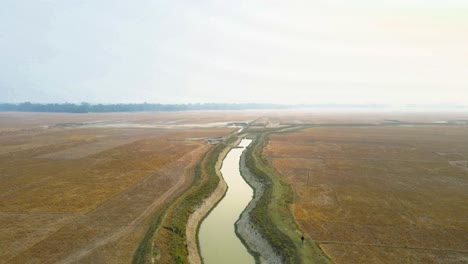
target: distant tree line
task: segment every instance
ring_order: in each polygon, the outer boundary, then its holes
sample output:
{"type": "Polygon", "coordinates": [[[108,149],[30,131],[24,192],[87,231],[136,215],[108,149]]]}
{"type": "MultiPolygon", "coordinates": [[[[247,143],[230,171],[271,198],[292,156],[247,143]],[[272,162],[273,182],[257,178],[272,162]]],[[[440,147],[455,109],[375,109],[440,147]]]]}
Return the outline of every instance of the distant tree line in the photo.
{"type": "Polygon", "coordinates": [[[117,112],[151,112],[174,111],[207,110],[237,110],[260,109],[286,109],[309,108],[385,108],[389,105],[377,104],[300,104],[294,105],[272,104],[246,103],[206,103],[184,104],[169,104],[147,103],[119,104],[92,104],[84,102],[79,104],[69,103],[50,103],[46,104],[38,103],[24,102],[22,103],[0,103],[0,111],[35,112],[53,112],[76,113],[94,113],[117,112]]]}
{"type": "Polygon", "coordinates": [[[119,112],[148,112],[171,111],[209,110],[236,110],[259,109],[279,109],[290,108],[290,106],[275,104],[257,104],[253,103],[235,104],[214,103],[192,104],[162,104],[146,103],[124,104],[98,104],[82,103],[78,104],[68,103],[56,103],[44,104],[38,103],[25,102],[21,103],[0,103],[0,111],[36,112],[54,112],[77,113],[92,113],[119,112]]]}

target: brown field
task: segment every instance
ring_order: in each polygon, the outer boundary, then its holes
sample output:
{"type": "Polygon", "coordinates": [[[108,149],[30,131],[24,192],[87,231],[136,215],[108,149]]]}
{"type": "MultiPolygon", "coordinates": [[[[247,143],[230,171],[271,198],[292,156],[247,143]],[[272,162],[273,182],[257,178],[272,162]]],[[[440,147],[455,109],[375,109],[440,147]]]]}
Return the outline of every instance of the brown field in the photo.
{"type": "MultiPolygon", "coordinates": [[[[362,126],[316,127],[290,133],[273,135],[263,153],[271,160],[273,166],[294,189],[294,203],[290,206],[296,221],[308,237],[316,241],[326,254],[336,263],[468,263],[468,126],[419,126],[362,126]]],[[[425,123],[448,119],[442,115],[425,115],[425,123]]],[[[386,117],[373,116],[360,118],[378,123],[386,117]]],[[[295,119],[283,114],[280,118],[284,124],[295,119]]],[[[318,116],[324,120],[344,120],[344,117],[331,117],[318,116]]],[[[412,121],[421,121],[421,116],[402,117],[412,121]]],[[[301,120],[312,120],[305,115],[301,120]]]]}
{"type": "Polygon", "coordinates": [[[0,113],[0,263],[44,263],[69,262],[129,263],[135,250],[145,233],[154,214],[169,201],[188,187],[193,175],[192,169],[201,156],[210,146],[203,138],[225,136],[239,128],[230,128],[218,122],[246,121],[255,119],[248,112],[222,113],[214,112],[91,114],[0,113]]]}
{"type": "MultiPolygon", "coordinates": [[[[192,181],[194,165],[209,148],[206,138],[225,136],[239,128],[228,128],[226,123],[255,121],[250,131],[265,131],[293,124],[353,123],[381,123],[396,119],[405,122],[436,122],[442,120],[467,120],[466,114],[428,114],[398,115],[387,113],[364,115],[357,113],[340,114],[293,110],[278,111],[216,111],[161,113],[52,114],[36,113],[0,113],[0,263],[128,263],[156,213],[187,188],[192,181]]],[[[468,181],[468,126],[406,126],[385,127],[318,127],[288,134],[274,135],[265,152],[275,167],[294,188],[295,202],[292,207],[296,220],[308,236],[319,242],[322,249],[337,263],[362,262],[468,262],[468,181]]]]}
{"type": "Polygon", "coordinates": [[[392,121],[411,122],[419,122],[436,123],[442,121],[447,121],[445,122],[468,120],[468,114],[465,109],[457,112],[452,111],[448,112],[426,112],[422,111],[404,112],[385,110],[384,109],[370,110],[375,112],[370,113],[369,110],[343,109],[292,109],[288,110],[274,111],[264,114],[269,117],[271,122],[279,122],[284,125],[319,124],[354,124],[358,123],[375,124],[387,123],[392,121]]]}

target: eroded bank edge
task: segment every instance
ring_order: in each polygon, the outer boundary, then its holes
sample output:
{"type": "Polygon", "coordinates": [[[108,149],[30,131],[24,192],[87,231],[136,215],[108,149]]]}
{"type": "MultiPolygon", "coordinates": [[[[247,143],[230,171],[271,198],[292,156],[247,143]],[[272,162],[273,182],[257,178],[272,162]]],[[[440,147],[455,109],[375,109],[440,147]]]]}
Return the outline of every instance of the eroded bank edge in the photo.
{"type": "MultiPolygon", "coordinates": [[[[242,213],[235,225],[235,230],[236,234],[250,253],[254,258],[256,263],[267,263],[272,264],[283,263],[282,257],[274,251],[268,240],[264,238],[250,218],[250,213],[257,203],[260,198],[263,194],[265,187],[250,171],[245,164],[245,154],[246,150],[245,149],[240,158],[239,163],[240,172],[245,181],[254,191],[254,196],[242,213]]],[[[255,141],[255,137],[251,139],[255,141]]]]}

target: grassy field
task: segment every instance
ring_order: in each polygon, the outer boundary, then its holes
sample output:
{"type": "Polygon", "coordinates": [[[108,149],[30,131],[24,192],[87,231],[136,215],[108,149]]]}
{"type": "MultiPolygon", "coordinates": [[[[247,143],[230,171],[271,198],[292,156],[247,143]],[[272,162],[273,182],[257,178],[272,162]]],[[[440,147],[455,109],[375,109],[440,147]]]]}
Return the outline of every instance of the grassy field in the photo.
{"type": "Polygon", "coordinates": [[[49,114],[1,113],[0,121],[0,263],[53,263],[58,261],[73,262],[126,263],[130,262],[137,247],[157,213],[192,184],[195,166],[210,147],[202,138],[226,136],[236,129],[213,123],[228,120],[225,116],[217,116],[213,113],[182,116],[178,113],[153,114],[49,114]]]}
{"type": "Polygon", "coordinates": [[[359,127],[337,126],[333,127],[315,127],[291,133],[274,134],[263,152],[284,181],[290,185],[294,193],[290,207],[295,220],[310,239],[315,240],[334,263],[459,263],[468,262],[468,171],[466,167],[468,156],[468,126],[405,126],[379,127],[365,126],[359,127]]]}

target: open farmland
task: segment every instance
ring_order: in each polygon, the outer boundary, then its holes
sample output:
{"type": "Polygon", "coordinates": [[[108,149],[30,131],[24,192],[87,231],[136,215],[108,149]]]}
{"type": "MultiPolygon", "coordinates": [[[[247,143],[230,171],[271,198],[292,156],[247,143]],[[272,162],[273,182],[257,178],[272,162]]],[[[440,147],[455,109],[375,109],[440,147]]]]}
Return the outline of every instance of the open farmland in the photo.
{"type": "Polygon", "coordinates": [[[416,126],[404,124],[388,126],[320,126],[283,134],[273,134],[263,153],[287,183],[291,184],[294,194],[293,203],[291,207],[295,220],[310,239],[314,240],[335,263],[468,263],[468,171],[466,167],[468,159],[468,126],[416,126]]]}
{"type": "Polygon", "coordinates": [[[145,234],[154,215],[172,199],[184,191],[192,182],[194,166],[210,147],[205,139],[223,137],[239,128],[229,128],[226,123],[233,121],[247,121],[251,119],[248,113],[222,114],[214,111],[210,112],[110,114],[58,114],[0,113],[0,263],[42,263],[69,262],[129,263],[139,243],[145,234]]]}

